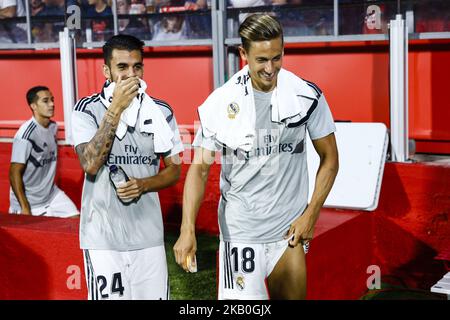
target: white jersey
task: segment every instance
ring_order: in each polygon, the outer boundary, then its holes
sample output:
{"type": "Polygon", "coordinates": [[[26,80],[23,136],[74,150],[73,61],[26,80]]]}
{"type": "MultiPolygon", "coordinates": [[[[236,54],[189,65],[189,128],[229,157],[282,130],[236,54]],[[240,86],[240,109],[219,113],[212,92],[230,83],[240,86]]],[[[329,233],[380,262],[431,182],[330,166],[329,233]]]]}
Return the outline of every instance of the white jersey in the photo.
{"type": "MultiPolygon", "coordinates": [[[[220,240],[247,243],[267,243],[282,240],[291,223],[302,214],[307,205],[308,193],[308,178],[306,150],[306,129],[313,140],[327,136],[336,130],[329,107],[321,91],[316,85],[308,83],[316,93],[316,100],[308,111],[307,116],[297,123],[287,125],[271,121],[271,92],[265,93],[254,90],[256,115],[256,135],[252,150],[248,152],[235,152],[226,147],[222,152],[222,159],[220,185],[221,195],[218,209],[220,233],[220,240]]],[[[222,148],[213,138],[204,138],[201,129],[197,132],[193,146],[200,146],[209,150],[218,151],[222,148]]]]}
{"type": "MultiPolygon", "coordinates": [[[[40,125],[33,117],[22,125],[14,137],[12,151],[11,162],[16,163],[27,164],[23,176],[23,180],[25,191],[25,195],[31,207],[40,207],[48,204],[56,195],[59,189],[54,183],[57,161],[57,141],[56,137],[57,129],[57,124],[51,120],[47,129],[40,125]]],[[[20,205],[11,187],[10,190],[10,207],[19,210],[20,205]]]]}
{"type": "MultiPolygon", "coordinates": [[[[109,166],[114,164],[122,167],[129,177],[140,178],[146,178],[158,174],[161,156],[165,157],[175,155],[184,150],[173,112],[167,103],[160,100],[153,99],[161,110],[174,133],[172,150],[163,155],[154,153],[153,135],[141,133],[138,127],[134,128],[130,127],[124,137],[120,141],[116,136],[107,160],[94,177],[86,174],[83,188],[80,227],[80,245],[82,249],[92,249],[125,251],[142,249],[163,245],[163,224],[158,192],[149,192],[144,194],[136,201],[126,204],[120,201],[109,178],[109,166]]],[[[98,94],[80,100],[76,105],[72,114],[72,126],[74,142],[74,146],[89,142],[95,135],[107,109],[101,102],[98,94]]],[[[140,122],[138,118],[137,127],[140,122]]]]}

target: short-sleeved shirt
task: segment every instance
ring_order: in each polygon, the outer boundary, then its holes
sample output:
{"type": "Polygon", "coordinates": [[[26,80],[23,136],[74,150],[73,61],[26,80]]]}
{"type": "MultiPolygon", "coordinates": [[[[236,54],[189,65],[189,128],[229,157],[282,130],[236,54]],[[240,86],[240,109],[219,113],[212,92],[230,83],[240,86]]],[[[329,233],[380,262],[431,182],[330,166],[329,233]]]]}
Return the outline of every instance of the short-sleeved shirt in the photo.
{"type": "MultiPolygon", "coordinates": [[[[57,129],[57,124],[51,120],[47,128],[40,125],[33,117],[22,125],[14,136],[12,151],[11,162],[25,164],[26,166],[23,176],[23,180],[25,191],[25,195],[29,203],[31,208],[39,207],[47,205],[56,195],[58,189],[54,182],[56,172],[57,158],[57,141],[56,137],[57,129]]],[[[10,207],[20,209],[21,207],[11,187],[10,190],[10,207]]]]}
{"type": "Polygon", "coordinates": [[[287,126],[283,123],[271,122],[271,98],[272,92],[266,93],[254,90],[256,118],[256,135],[252,150],[247,153],[231,150],[225,146],[221,146],[214,138],[205,138],[200,127],[194,140],[193,146],[199,146],[212,151],[222,151],[222,159],[220,185],[221,195],[218,211],[221,240],[249,243],[267,243],[281,240],[292,222],[303,213],[307,205],[308,193],[308,176],[306,150],[306,129],[312,140],[319,139],[328,135],[335,131],[335,125],[328,105],[321,91],[317,88],[317,103],[312,105],[313,110],[306,122],[287,126]]]}
{"type": "MultiPolygon", "coordinates": [[[[86,175],[83,187],[80,226],[80,245],[82,249],[94,249],[128,251],[163,245],[163,227],[162,216],[159,199],[157,192],[148,192],[141,195],[137,200],[125,205],[119,199],[109,177],[109,166],[114,165],[121,166],[129,177],[138,178],[145,178],[158,175],[161,157],[173,156],[183,151],[183,145],[180,138],[175,117],[169,105],[163,101],[154,98],[155,103],[162,111],[174,134],[172,140],[173,148],[165,154],[155,154],[154,149],[153,134],[140,133],[139,118],[135,128],[129,126],[126,135],[120,140],[116,136],[106,162],[99,170],[95,176],[86,175]]],[[[96,133],[107,109],[100,100],[99,95],[94,95],[82,99],[77,103],[72,114],[72,128],[75,147],[80,144],[89,142],[96,133]]]]}

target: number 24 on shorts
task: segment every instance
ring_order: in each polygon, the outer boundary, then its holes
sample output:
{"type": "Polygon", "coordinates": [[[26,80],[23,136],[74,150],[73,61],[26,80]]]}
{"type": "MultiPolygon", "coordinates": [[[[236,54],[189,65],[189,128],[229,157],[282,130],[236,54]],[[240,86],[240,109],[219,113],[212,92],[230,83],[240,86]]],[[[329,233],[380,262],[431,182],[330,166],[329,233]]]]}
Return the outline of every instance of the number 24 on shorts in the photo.
{"type": "MultiPolygon", "coordinates": [[[[125,288],[123,287],[121,274],[120,272],[118,273],[114,273],[112,277],[111,284],[111,294],[118,294],[121,296],[123,296],[125,288]]],[[[106,277],[102,275],[98,275],[100,276],[97,276],[97,283],[99,284],[99,288],[100,294],[102,299],[108,299],[109,297],[108,293],[104,293],[104,291],[108,285],[108,283],[106,277]]]]}

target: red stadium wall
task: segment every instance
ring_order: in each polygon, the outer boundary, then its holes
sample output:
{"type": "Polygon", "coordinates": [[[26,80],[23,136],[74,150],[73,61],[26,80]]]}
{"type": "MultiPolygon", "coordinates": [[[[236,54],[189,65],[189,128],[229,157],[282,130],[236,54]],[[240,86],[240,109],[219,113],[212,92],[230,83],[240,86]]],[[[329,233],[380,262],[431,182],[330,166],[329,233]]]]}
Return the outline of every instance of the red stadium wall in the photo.
{"type": "MultiPolygon", "coordinates": [[[[290,44],[286,45],[284,66],[305,78],[318,84],[325,93],[335,119],[359,122],[382,122],[389,126],[389,42],[369,42],[290,44]]],[[[410,136],[417,140],[417,152],[450,153],[450,130],[447,121],[450,117],[446,93],[449,81],[446,73],[450,68],[450,40],[415,40],[410,42],[409,51],[409,126],[410,136]]],[[[151,94],[167,101],[174,108],[179,124],[192,125],[197,118],[196,109],[213,89],[212,56],[210,47],[197,48],[146,48],[144,57],[145,71],[144,78],[149,85],[151,94]]],[[[57,106],[55,120],[63,121],[61,79],[59,61],[59,53],[56,49],[45,51],[0,51],[0,72],[3,76],[0,88],[0,93],[3,98],[0,107],[0,137],[11,137],[19,124],[7,125],[5,121],[29,119],[30,113],[24,97],[26,91],[29,87],[39,84],[48,85],[54,93],[57,106]]],[[[100,90],[104,78],[101,71],[102,59],[101,50],[79,50],[77,63],[78,69],[79,97],[89,95],[100,90]]]]}

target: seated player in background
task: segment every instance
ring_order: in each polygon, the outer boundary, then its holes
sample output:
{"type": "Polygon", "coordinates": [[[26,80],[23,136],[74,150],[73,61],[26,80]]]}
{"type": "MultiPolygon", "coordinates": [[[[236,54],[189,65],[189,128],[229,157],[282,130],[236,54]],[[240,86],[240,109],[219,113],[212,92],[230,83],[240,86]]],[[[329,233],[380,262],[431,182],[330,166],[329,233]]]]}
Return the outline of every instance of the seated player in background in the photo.
{"type": "Polygon", "coordinates": [[[10,213],[40,216],[61,217],[79,216],[77,208],[68,196],[58,188],[54,181],[56,172],[57,160],[57,124],[50,119],[54,116],[54,97],[48,88],[44,86],[37,86],[28,90],[26,98],[34,116],[22,125],[14,137],[9,175],[11,187],[10,192],[10,213]]]}

